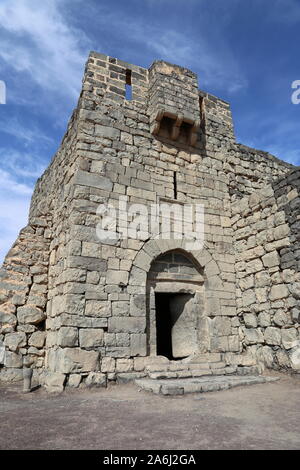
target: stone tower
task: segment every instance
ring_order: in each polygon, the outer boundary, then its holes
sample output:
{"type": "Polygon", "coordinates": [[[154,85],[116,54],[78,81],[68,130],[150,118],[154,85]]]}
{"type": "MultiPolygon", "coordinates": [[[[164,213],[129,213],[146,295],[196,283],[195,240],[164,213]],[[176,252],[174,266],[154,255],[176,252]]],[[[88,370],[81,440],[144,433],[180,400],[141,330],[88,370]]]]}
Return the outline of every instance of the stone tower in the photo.
{"type": "MultiPolygon", "coordinates": [[[[198,89],[197,76],[190,70],[161,61],[155,61],[148,70],[99,53],[91,52],[87,61],[80,98],[60,147],[48,168],[37,182],[32,199],[28,223],[7,255],[0,273],[0,380],[11,381],[20,379],[23,367],[33,367],[35,376],[50,389],[61,389],[66,385],[77,386],[81,383],[104,385],[110,380],[123,380],[163,371],[173,376],[211,374],[261,372],[264,367],[300,369],[299,315],[300,281],[300,238],[299,169],[263,152],[238,144],[235,139],[229,104],[198,89]],[[147,210],[155,206],[175,209],[170,221],[174,225],[183,207],[204,207],[204,245],[192,248],[189,238],[176,231],[171,238],[158,227],[155,233],[135,227],[134,236],[128,228],[138,207],[147,210]],[[99,235],[99,224],[109,207],[116,216],[109,227],[116,237],[99,235]]],[[[195,233],[195,223],[185,216],[186,233],[195,233]]],[[[168,216],[163,209],[158,218],[160,223],[168,216]]]]}

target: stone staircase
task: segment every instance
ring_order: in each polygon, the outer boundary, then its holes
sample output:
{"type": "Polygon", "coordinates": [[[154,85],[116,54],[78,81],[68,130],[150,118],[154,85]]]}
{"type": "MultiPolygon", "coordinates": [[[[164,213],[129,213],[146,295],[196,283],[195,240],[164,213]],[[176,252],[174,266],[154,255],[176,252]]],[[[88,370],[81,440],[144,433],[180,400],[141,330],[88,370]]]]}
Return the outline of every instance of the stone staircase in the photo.
{"type": "Polygon", "coordinates": [[[133,380],[140,389],[158,394],[167,395],[181,395],[189,393],[199,393],[211,391],[225,390],[233,387],[246,385],[259,384],[278,380],[278,377],[266,377],[259,375],[260,371],[258,366],[252,365],[253,366],[230,365],[226,360],[224,355],[220,353],[207,353],[203,354],[195,354],[194,356],[178,361],[172,361],[165,358],[157,356],[145,358],[145,366],[143,371],[129,374],[118,374],[117,381],[123,382],[133,380]]]}
{"type": "Polygon", "coordinates": [[[151,379],[165,379],[188,378],[193,378],[207,376],[232,375],[232,374],[245,375],[251,374],[255,375],[259,373],[259,370],[257,366],[249,366],[247,367],[228,364],[222,353],[205,353],[201,354],[196,354],[185,359],[174,361],[159,357],[153,357],[151,362],[145,366],[144,373],[151,379]]]}
{"type": "Polygon", "coordinates": [[[185,359],[173,361],[161,356],[152,356],[144,358],[139,358],[139,362],[140,370],[124,373],[117,373],[116,380],[121,383],[133,381],[142,389],[156,393],[161,393],[165,395],[172,395],[188,393],[227,389],[239,385],[248,385],[254,383],[264,383],[270,379],[259,375],[260,371],[258,366],[254,365],[233,365],[229,363],[224,354],[220,353],[199,353],[185,359]]]}
{"type": "Polygon", "coordinates": [[[135,382],[141,389],[152,392],[156,394],[169,395],[181,395],[189,393],[199,393],[224,390],[239,386],[259,384],[276,381],[278,377],[250,376],[231,376],[217,375],[215,376],[206,376],[191,378],[162,379],[151,379],[147,378],[141,379],[136,379],[135,382]]]}

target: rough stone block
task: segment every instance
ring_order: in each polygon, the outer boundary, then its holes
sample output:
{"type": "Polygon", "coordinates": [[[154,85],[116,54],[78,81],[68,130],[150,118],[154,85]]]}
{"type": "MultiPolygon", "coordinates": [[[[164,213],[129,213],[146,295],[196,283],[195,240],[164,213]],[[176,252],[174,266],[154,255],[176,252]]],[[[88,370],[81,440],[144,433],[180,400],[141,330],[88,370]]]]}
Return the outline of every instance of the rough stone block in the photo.
{"type": "Polygon", "coordinates": [[[99,353],[95,351],[89,351],[83,350],[79,348],[64,348],[53,351],[49,350],[49,366],[50,370],[67,374],[68,373],[77,373],[95,371],[99,370],[99,353]]]}
{"type": "Polygon", "coordinates": [[[106,374],[105,374],[98,372],[90,372],[85,382],[86,386],[91,387],[106,387],[106,374]]]}
{"type": "Polygon", "coordinates": [[[263,343],[264,341],[264,336],[261,330],[259,329],[251,328],[247,328],[244,330],[245,338],[245,343],[249,345],[254,344],[263,343]]]}
{"type": "Polygon", "coordinates": [[[80,347],[83,348],[97,348],[103,346],[104,342],[104,331],[101,329],[94,329],[87,328],[83,329],[79,329],[79,339],[80,347]]]}
{"type": "Polygon", "coordinates": [[[125,271],[109,270],[107,272],[106,278],[106,282],[107,284],[126,285],[128,284],[128,276],[129,276],[128,272],[125,271]]]}
{"type": "Polygon", "coordinates": [[[8,368],[21,368],[23,365],[23,359],[21,355],[11,351],[5,351],[4,362],[4,366],[8,368]]]}
{"type": "Polygon", "coordinates": [[[22,306],[17,308],[17,316],[19,323],[26,324],[28,324],[27,323],[36,325],[42,322],[46,317],[45,313],[40,309],[36,307],[26,306],[22,306]]]}
{"type": "Polygon", "coordinates": [[[67,385],[70,387],[74,388],[78,388],[81,382],[82,378],[83,377],[79,374],[70,374],[67,385]]]}
{"type": "Polygon", "coordinates": [[[147,352],[147,341],[146,334],[131,334],[130,337],[130,345],[131,355],[134,356],[146,356],[147,352]]]}
{"type": "Polygon", "coordinates": [[[103,357],[101,361],[101,372],[103,372],[110,373],[115,372],[115,365],[116,361],[114,358],[110,357],[103,357]]]}
{"type": "Polygon", "coordinates": [[[244,322],[246,327],[249,328],[256,328],[257,326],[257,319],[256,315],[252,314],[248,313],[250,314],[244,314],[244,322]]]}
{"type": "Polygon", "coordinates": [[[276,285],[272,286],[269,296],[271,301],[282,299],[288,297],[289,293],[287,286],[284,284],[278,284],[280,285],[276,285]]]}
{"type": "Polygon", "coordinates": [[[144,333],[146,327],[146,323],[145,318],[135,317],[111,317],[108,321],[108,331],[113,333],[114,332],[119,333],[117,332],[124,333],[144,333]]]}
{"type": "Polygon", "coordinates": [[[37,331],[33,333],[32,333],[28,341],[28,344],[37,348],[41,348],[43,347],[45,343],[46,333],[45,331],[37,331]]]}
{"type": "Polygon", "coordinates": [[[277,251],[272,251],[274,252],[268,253],[262,257],[262,259],[264,266],[268,268],[272,267],[277,266],[280,264],[280,259],[277,251]]]}
{"type": "Polygon", "coordinates": [[[87,300],[89,301],[86,301],[85,311],[85,315],[88,316],[94,317],[107,318],[111,316],[111,302],[107,301],[87,300]]]}
{"type": "Polygon", "coordinates": [[[86,171],[80,170],[78,170],[76,174],[74,179],[74,183],[77,184],[85,186],[92,187],[108,191],[112,191],[113,185],[113,183],[107,178],[95,173],[90,173],[86,171]]]}
{"type": "Polygon", "coordinates": [[[280,345],[281,343],[281,331],[279,328],[271,327],[267,327],[264,332],[265,342],[270,345],[280,345]]]}
{"type": "Polygon", "coordinates": [[[78,329],[73,327],[61,327],[58,333],[58,345],[64,347],[74,347],[78,346],[78,329]]]}
{"type": "Polygon", "coordinates": [[[48,393],[59,393],[63,392],[64,388],[65,378],[66,378],[65,374],[60,373],[56,372],[47,372],[44,379],[44,384],[45,388],[48,393]]]}
{"type": "Polygon", "coordinates": [[[282,344],[285,349],[289,350],[296,346],[297,346],[298,343],[297,338],[298,338],[297,331],[295,328],[290,328],[286,329],[282,329],[281,334],[282,340],[282,344]]]}
{"type": "Polygon", "coordinates": [[[15,333],[12,333],[5,335],[4,345],[11,351],[15,352],[19,350],[22,347],[26,346],[27,342],[26,334],[23,332],[19,332],[15,333]]]}

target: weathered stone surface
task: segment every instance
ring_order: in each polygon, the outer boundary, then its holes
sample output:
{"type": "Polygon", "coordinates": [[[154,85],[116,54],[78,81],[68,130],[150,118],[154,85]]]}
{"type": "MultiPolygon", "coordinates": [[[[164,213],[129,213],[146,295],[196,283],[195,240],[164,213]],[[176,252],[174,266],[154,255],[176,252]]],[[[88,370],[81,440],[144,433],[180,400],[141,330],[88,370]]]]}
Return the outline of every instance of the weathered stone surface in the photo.
{"type": "Polygon", "coordinates": [[[130,337],[130,345],[131,355],[134,356],[146,356],[147,354],[147,338],[145,334],[131,334],[130,337]]]}
{"type": "Polygon", "coordinates": [[[288,289],[285,284],[282,284],[278,285],[272,286],[270,293],[270,298],[271,300],[275,300],[282,299],[288,297],[289,293],[288,289]]]}
{"type": "Polygon", "coordinates": [[[20,333],[11,333],[6,335],[4,343],[7,348],[11,351],[17,352],[15,351],[17,351],[22,347],[26,346],[27,342],[26,334],[22,332],[18,332],[20,333]]]}
{"type": "Polygon", "coordinates": [[[281,343],[281,330],[278,328],[273,327],[269,327],[267,328],[266,328],[264,333],[265,341],[267,344],[272,345],[280,345],[281,343]]]}
{"type": "Polygon", "coordinates": [[[278,266],[280,263],[280,259],[278,254],[277,251],[272,251],[274,252],[268,253],[262,257],[262,259],[264,266],[269,268],[271,267],[278,266]]]}
{"type": "Polygon", "coordinates": [[[291,285],[291,292],[293,296],[297,299],[300,299],[300,282],[296,282],[291,285]]]}
{"type": "Polygon", "coordinates": [[[59,393],[63,392],[64,389],[64,385],[66,377],[65,374],[60,373],[56,372],[47,372],[45,377],[44,380],[44,385],[47,392],[52,393],[59,393]]]}
{"type": "Polygon", "coordinates": [[[101,372],[106,372],[110,373],[115,372],[115,359],[111,357],[103,357],[101,361],[101,372]]]}
{"type": "Polygon", "coordinates": [[[68,386],[74,388],[78,388],[81,382],[82,378],[80,374],[70,374],[69,378],[68,379],[68,386]]]}
{"type": "Polygon", "coordinates": [[[36,307],[27,306],[23,306],[18,308],[17,312],[17,316],[18,320],[21,324],[27,323],[36,325],[37,324],[41,323],[46,317],[45,313],[40,309],[36,307]]]}
{"type": "Polygon", "coordinates": [[[16,318],[13,314],[2,311],[0,311],[0,324],[3,325],[7,324],[8,325],[14,325],[17,323],[17,319],[16,318]]]}
{"type": "Polygon", "coordinates": [[[128,272],[124,271],[120,271],[108,270],[106,280],[107,284],[115,284],[119,285],[120,284],[127,285],[128,281],[128,272]]]}
{"type": "Polygon", "coordinates": [[[136,333],[144,333],[146,325],[145,318],[133,317],[113,317],[108,320],[108,331],[110,332],[123,333],[121,332],[136,333]]]}
{"type": "Polygon", "coordinates": [[[251,328],[247,328],[244,330],[245,338],[245,342],[250,345],[253,344],[263,343],[264,341],[264,336],[261,330],[259,329],[251,328]]]}
{"type": "Polygon", "coordinates": [[[252,314],[245,314],[244,317],[245,326],[248,328],[256,328],[257,326],[257,319],[256,315],[252,314]]]}
{"type": "Polygon", "coordinates": [[[293,348],[293,347],[297,346],[298,343],[297,338],[298,337],[297,332],[294,328],[289,328],[287,329],[283,329],[281,332],[282,340],[282,344],[284,348],[288,350],[293,348]]]}
{"type": "Polygon", "coordinates": [[[52,371],[64,373],[64,374],[85,372],[96,371],[99,369],[99,353],[95,351],[88,351],[77,348],[65,348],[54,351],[50,351],[49,356],[49,366],[52,371]]]}
{"type": "Polygon", "coordinates": [[[271,318],[270,313],[262,311],[258,316],[258,323],[260,327],[266,327],[271,325],[271,318]]]}
{"type": "Polygon", "coordinates": [[[290,357],[291,367],[295,370],[300,370],[300,347],[299,343],[292,349],[291,349],[289,357],[290,357]]]}
{"type": "MultiPolygon", "coordinates": [[[[72,375],[64,381],[75,386],[89,374],[107,373],[110,380],[128,380],[122,374],[144,373],[148,357],[164,354],[172,359],[185,357],[184,362],[167,359],[151,363],[152,373],[173,374],[182,379],[186,374],[222,371],[223,374],[259,372],[263,364],[278,368],[295,368],[296,346],[299,336],[300,287],[299,262],[300,170],[263,152],[238,144],[235,139],[229,104],[198,89],[197,77],[192,71],[158,60],[148,70],[102,55],[91,53],[86,66],[81,96],[59,150],[43,176],[39,179],[32,199],[28,225],[22,230],[0,269],[0,347],[7,350],[7,370],[17,369],[23,360],[38,370],[72,375]],[[196,225],[184,210],[191,203],[205,203],[204,226],[204,246],[191,242],[196,225]],[[152,227],[134,217],[157,202],[164,204],[158,226],[152,227]],[[160,350],[160,313],[169,318],[163,327],[169,342],[168,350],[160,350]],[[131,70],[133,100],[126,100],[125,89],[128,78],[127,70],[131,70]],[[168,305],[162,313],[158,304],[158,294],[169,295],[168,305]],[[113,233],[103,237],[99,228],[105,223],[113,233]],[[186,364],[202,364],[202,368],[188,370],[186,364]],[[169,212],[175,235],[168,233],[169,212]],[[102,218],[115,213],[118,220],[102,218]],[[101,215],[98,207],[110,209],[101,215]],[[179,222],[183,210],[184,228],[179,222]]],[[[55,387],[62,390],[62,375],[52,378],[55,387]]]]}
{"type": "Polygon", "coordinates": [[[78,329],[73,327],[61,327],[58,333],[58,345],[64,347],[74,347],[78,346],[78,329]]]}
{"type": "Polygon", "coordinates": [[[21,355],[11,351],[6,350],[4,359],[4,363],[5,367],[10,368],[21,368],[23,365],[23,360],[21,355]]]}
{"type": "Polygon", "coordinates": [[[104,331],[101,329],[93,329],[88,328],[84,329],[80,329],[79,334],[79,339],[80,347],[83,348],[97,348],[103,346],[104,338],[104,331]]]}
{"type": "Polygon", "coordinates": [[[113,186],[111,181],[109,179],[102,176],[98,174],[92,174],[86,171],[79,170],[76,174],[74,183],[90,187],[94,187],[100,189],[111,191],[113,186]]]}
{"type": "Polygon", "coordinates": [[[22,381],[23,379],[23,373],[22,369],[18,368],[4,368],[6,369],[0,371],[0,381],[3,382],[8,382],[6,383],[22,381]]]}
{"type": "Polygon", "coordinates": [[[101,317],[106,318],[111,316],[111,306],[110,302],[106,301],[88,300],[86,303],[85,311],[85,315],[88,316],[97,317],[101,317]]]}
{"type": "Polygon", "coordinates": [[[102,373],[90,372],[85,382],[88,387],[106,387],[106,375],[102,373]]]}
{"type": "Polygon", "coordinates": [[[42,331],[37,331],[33,333],[32,334],[28,340],[28,344],[37,348],[42,348],[44,345],[46,337],[46,332],[42,331]]]}

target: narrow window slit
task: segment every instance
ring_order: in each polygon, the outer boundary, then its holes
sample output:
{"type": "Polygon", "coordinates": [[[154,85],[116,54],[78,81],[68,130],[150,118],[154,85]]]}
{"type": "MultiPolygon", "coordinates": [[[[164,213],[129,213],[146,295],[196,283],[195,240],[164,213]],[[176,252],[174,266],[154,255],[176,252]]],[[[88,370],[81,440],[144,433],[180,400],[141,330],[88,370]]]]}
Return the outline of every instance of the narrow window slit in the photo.
{"type": "Polygon", "coordinates": [[[173,174],[173,178],[174,194],[174,199],[177,199],[177,174],[174,170],[173,174]]]}
{"type": "Polygon", "coordinates": [[[125,92],[125,96],[126,100],[132,100],[132,82],[131,77],[132,79],[131,70],[126,69],[126,83],[125,88],[126,88],[125,92]]]}

